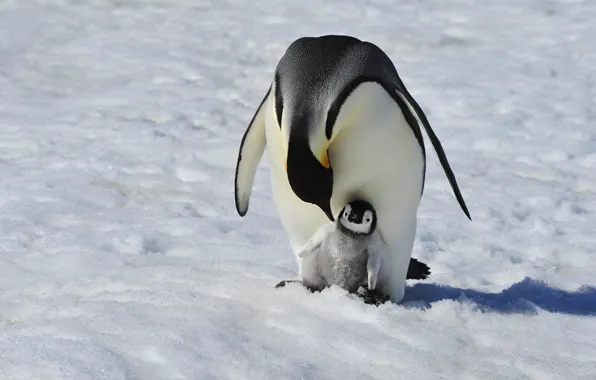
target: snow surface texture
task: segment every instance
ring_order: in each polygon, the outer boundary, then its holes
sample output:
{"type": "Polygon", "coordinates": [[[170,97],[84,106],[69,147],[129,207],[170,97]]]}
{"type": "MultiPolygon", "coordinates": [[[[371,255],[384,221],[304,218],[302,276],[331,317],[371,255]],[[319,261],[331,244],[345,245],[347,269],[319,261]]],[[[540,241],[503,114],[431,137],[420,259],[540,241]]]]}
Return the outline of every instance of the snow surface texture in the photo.
{"type": "Polygon", "coordinates": [[[200,1],[100,0],[3,0],[0,7],[0,379],[132,379],[586,379],[596,379],[596,279],[594,268],[596,240],[596,4],[592,1],[369,0],[200,1]],[[433,272],[429,280],[409,284],[404,305],[370,306],[334,287],[314,295],[296,285],[274,290],[276,282],[296,275],[294,257],[275,213],[268,182],[267,161],[260,165],[248,215],[240,219],[233,205],[233,174],[240,137],[270,82],[275,65],[289,43],[299,36],[345,33],[375,42],[390,55],[413,96],[420,102],[443,143],[474,219],[470,223],[459,209],[434,153],[429,149],[427,181],[420,212],[414,256],[430,264],[433,272]]]}

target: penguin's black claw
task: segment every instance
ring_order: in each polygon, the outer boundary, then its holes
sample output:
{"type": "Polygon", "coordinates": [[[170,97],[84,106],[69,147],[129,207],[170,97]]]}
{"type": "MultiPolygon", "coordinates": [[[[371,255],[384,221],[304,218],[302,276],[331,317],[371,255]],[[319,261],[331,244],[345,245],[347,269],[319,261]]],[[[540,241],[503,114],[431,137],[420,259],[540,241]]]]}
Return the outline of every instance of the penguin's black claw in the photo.
{"type": "Polygon", "coordinates": [[[285,286],[286,284],[295,282],[299,283],[299,281],[297,280],[284,280],[275,285],[275,288],[280,288],[285,286]]]}
{"type": "Polygon", "coordinates": [[[296,283],[300,284],[310,291],[312,293],[320,291],[321,290],[307,285],[298,280],[284,280],[276,284],[275,288],[280,288],[285,286],[286,284],[291,283],[296,283]]]}
{"type": "Polygon", "coordinates": [[[414,258],[411,258],[408,269],[406,278],[409,279],[422,280],[427,278],[431,274],[430,267],[424,263],[414,258]]]}
{"type": "Polygon", "coordinates": [[[372,304],[378,306],[388,301],[389,301],[389,296],[377,290],[378,289],[371,290],[366,286],[360,286],[356,293],[366,304],[372,304]]]}

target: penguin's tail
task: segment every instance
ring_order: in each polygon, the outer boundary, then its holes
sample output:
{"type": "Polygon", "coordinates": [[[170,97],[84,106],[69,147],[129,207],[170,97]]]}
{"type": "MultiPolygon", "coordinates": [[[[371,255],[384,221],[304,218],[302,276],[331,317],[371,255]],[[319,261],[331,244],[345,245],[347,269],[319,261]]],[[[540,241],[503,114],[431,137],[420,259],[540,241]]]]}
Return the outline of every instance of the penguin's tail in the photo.
{"type": "Polygon", "coordinates": [[[421,280],[426,279],[430,275],[431,271],[429,266],[422,262],[414,258],[411,258],[408,269],[406,278],[409,279],[421,280]]]}

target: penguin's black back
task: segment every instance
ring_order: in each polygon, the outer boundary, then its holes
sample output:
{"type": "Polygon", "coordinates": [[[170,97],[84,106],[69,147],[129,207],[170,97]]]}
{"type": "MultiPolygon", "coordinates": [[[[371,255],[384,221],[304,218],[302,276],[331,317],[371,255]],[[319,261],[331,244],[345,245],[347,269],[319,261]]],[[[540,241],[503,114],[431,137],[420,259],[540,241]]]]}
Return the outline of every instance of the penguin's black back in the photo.
{"type": "Polygon", "coordinates": [[[360,40],[354,37],[339,35],[327,35],[318,37],[305,37],[297,39],[289,46],[277,65],[276,72],[287,83],[282,83],[282,92],[286,94],[291,92],[310,95],[314,92],[318,92],[331,86],[330,90],[338,90],[360,77],[374,78],[399,88],[401,84],[396,70],[390,58],[378,47],[372,43],[360,40]]]}
{"type": "MultiPolygon", "coordinates": [[[[398,98],[395,90],[407,92],[390,58],[377,45],[350,36],[338,35],[326,35],[318,37],[302,37],[291,43],[277,65],[275,73],[275,96],[277,117],[280,125],[285,106],[290,105],[292,112],[290,119],[292,123],[308,123],[323,119],[326,123],[326,131],[327,139],[331,137],[334,124],[343,103],[353,90],[363,82],[375,82],[380,84],[401,107],[406,107],[398,98]]],[[[403,113],[412,129],[425,155],[424,144],[418,123],[407,109],[402,109],[403,113]]]]}

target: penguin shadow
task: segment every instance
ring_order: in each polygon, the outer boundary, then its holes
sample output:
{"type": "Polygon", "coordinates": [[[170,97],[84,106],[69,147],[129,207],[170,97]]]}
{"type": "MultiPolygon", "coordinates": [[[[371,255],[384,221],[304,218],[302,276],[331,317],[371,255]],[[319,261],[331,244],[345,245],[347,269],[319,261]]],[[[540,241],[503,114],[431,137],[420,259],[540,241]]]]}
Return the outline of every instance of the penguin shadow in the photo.
{"type": "Polygon", "coordinates": [[[554,313],[582,316],[596,316],[596,287],[583,286],[576,292],[569,292],[559,289],[550,287],[542,282],[527,277],[521,281],[514,284],[498,293],[491,293],[436,284],[420,283],[407,287],[405,296],[402,305],[407,308],[422,309],[432,308],[432,304],[444,300],[450,300],[474,304],[483,312],[493,312],[505,314],[537,314],[539,308],[554,313]]]}

